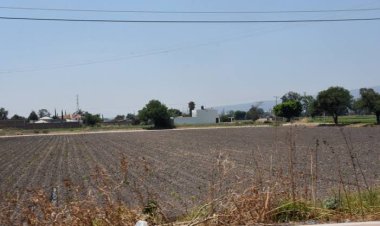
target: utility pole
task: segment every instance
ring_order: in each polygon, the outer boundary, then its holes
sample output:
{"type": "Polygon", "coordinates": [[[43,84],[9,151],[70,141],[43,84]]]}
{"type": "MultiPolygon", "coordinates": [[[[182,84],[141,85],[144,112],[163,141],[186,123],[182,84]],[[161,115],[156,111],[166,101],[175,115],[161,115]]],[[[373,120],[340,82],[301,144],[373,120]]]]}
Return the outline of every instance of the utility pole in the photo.
{"type": "Polygon", "coordinates": [[[309,104],[311,104],[307,101],[306,96],[306,91],[304,91],[303,94],[303,98],[301,98],[302,109],[302,113],[303,111],[304,113],[303,117],[308,117],[307,113],[308,115],[309,104]],[[305,107],[306,105],[306,109],[305,107]]]}
{"type": "Polygon", "coordinates": [[[80,108],[79,107],[79,96],[77,93],[76,97],[76,101],[77,113],[78,113],[80,108]]]}
{"type": "MultiPolygon", "coordinates": [[[[278,96],[274,96],[275,100],[275,106],[277,106],[278,102],[278,96]]],[[[275,118],[275,122],[277,126],[277,117],[275,113],[274,112],[275,118]]]]}

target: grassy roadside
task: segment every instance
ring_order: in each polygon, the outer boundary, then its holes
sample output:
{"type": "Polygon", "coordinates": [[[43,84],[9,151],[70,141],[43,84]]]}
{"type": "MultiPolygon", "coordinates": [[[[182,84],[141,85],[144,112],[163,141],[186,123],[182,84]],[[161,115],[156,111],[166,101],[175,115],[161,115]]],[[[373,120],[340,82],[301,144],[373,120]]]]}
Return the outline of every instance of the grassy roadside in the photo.
{"type": "Polygon", "coordinates": [[[223,122],[215,124],[201,124],[183,125],[177,125],[176,128],[199,128],[216,127],[224,127],[249,126],[261,126],[265,125],[269,126],[273,124],[271,123],[267,123],[255,122],[251,120],[235,120],[237,121],[229,122],[223,122]]]}
{"type": "Polygon", "coordinates": [[[339,195],[335,194],[315,203],[310,200],[304,199],[291,200],[288,195],[277,190],[261,189],[252,187],[241,193],[230,196],[222,201],[217,211],[213,211],[210,207],[211,203],[196,208],[188,215],[183,217],[182,220],[176,222],[176,225],[243,225],[272,224],[276,225],[281,224],[304,224],[327,223],[354,221],[373,221],[380,220],[380,189],[372,189],[361,193],[349,192],[339,195]]]}
{"type": "Polygon", "coordinates": [[[76,128],[63,128],[41,129],[18,129],[12,128],[0,129],[0,136],[21,135],[43,134],[47,134],[54,133],[52,134],[67,133],[78,133],[82,132],[84,133],[88,132],[113,131],[121,130],[119,131],[126,130],[140,130],[149,128],[149,126],[139,126],[141,125],[135,126],[130,125],[126,126],[113,126],[115,125],[110,126],[106,125],[108,126],[84,126],[76,128]]]}
{"type": "MultiPolygon", "coordinates": [[[[11,136],[22,135],[45,134],[73,133],[99,132],[106,131],[119,131],[142,130],[149,130],[154,129],[149,125],[100,125],[96,126],[84,126],[76,128],[63,128],[41,129],[18,129],[12,128],[0,129],[0,136],[11,136]]],[[[235,121],[231,123],[229,122],[225,123],[211,124],[187,125],[183,125],[177,126],[173,129],[199,128],[230,127],[253,126],[270,126],[270,123],[262,123],[254,122],[250,120],[245,120],[241,121],[235,121]]]]}
{"type": "MultiPolygon", "coordinates": [[[[339,119],[339,124],[345,125],[354,124],[360,124],[358,123],[367,124],[372,124],[370,125],[376,124],[376,116],[374,115],[350,115],[348,116],[339,116],[338,121],[339,119]]],[[[318,116],[320,117],[309,118],[308,117],[307,122],[316,123],[333,123],[333,118],[329,116],[324,117],[322,116],[318,116]]]]}

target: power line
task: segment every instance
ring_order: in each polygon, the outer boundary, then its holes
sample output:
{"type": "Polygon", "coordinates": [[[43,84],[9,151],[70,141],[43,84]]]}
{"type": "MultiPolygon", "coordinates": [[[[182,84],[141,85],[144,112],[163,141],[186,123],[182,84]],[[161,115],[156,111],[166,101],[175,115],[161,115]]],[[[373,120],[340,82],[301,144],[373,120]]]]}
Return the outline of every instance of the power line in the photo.
{"type": "Polygon", "coordinates": [[[66,68],[76,67],[89,65],[103,63],[114,62],[131,59],[135,58],[139,58],[153,55],[164,54],[189,49],[212,45],[216,43],[222,43],[230,41],[239,40],[243,38],[248,38],[254,36],[259,36],[260,34],[264,34],[276,31],[281,29],[271,29],[269,30],[257,30],[253,33],[251,32],[247,33],[237,36],[226,38],[208,41],[209,42],[196,43],[189,45],[174,47],[163,49],[153,50],[146,53],[135,54],[128,56],[115,57],[107,59],[89,60],[82,62],[69,64],[57,65],[38,67],[31,68],[29,67],[18,69],[4,70],[0,70],[0,74],[6,74],[22,72],[32,72],[48,70],[52,70],[66,68]]]}
{"type": "Polygon", "coordinates": [[[48,70],[52,70],[59,69],[76,67],[89,65],[103,63],[113,62],[126,60],[134,58],[138,58],[143,57],[154,55],[163,54],[180,51],[182,50],[201,47],[215,44],[216,43],[223,43],[229,41],[239,40],[243,38],[248,38],[250,37],[268,33],[284,29],[283,28],[279,29],[263,30],[259,33],[251,33],[228,38],[220,39],[212,41],[183,46],[181,47],[174,47],[165,49],[153,50],[146,53],[135,54],[128,56],[124,56],[98,60],[88,60],[84,62],[74,63],[69,64],[55,65],[38,67],[30,68],[30,67],[18,69],[0,70],[0,74],[6,74],[24,72],[32,72],[48,70]]]}
{"type": "Polygon", "coordinates": [[[76,12],[86,12],[109,13],[135,13],[158,14],[276,14],[299,13],[320,13],[343,12],[350,12],[373,11],[379,11],[380,8],[369,8],[347,9],[331,9],[309,10],[290,10],[256,11],[177,11],[143,10],[113,10],[91,9],[84,9],[62,8],[47,8],[25,7],[0,6],[0,9],[16,10],[51,11],[76,12]]]}
{"type": "Polygon", "coordinates": [[[148,56],[161,54],[168,53],[182,49],[183,48],[178,48],[176,49],[168,49],[155,51],[143,54],[131,55],[132,56],[114,58],[110,59],[102,60],[96,60],[88,62],[79,63],[75,63],[62,65],[51,66],[33,69],[29,69],[9,70],[0,71],[0,74],[5,74],[19,72],[33,72],[45,70],[51,70],[65,68],[75,67],[89,65],[103,63],[120,61],[130,59],[143,57],[148,56]]]}
{"type": "Polygon", "coordinates": [[[328,22],[340,22],[361,21],[375,21],[380,20],[380,17],[370,18],[352,18],[330,19],[309,19],[287,20],[125,20],[103,19],[83,19],[61,18],[45,18],[23,17],[0,17],[0,19],[5,20],[14,20],[37,21],[43,21],[66,22],[81,22],[104,23],[200,23],[216,23],[220,24],[227,23],[283,23],[305,23],[328,22]]]}

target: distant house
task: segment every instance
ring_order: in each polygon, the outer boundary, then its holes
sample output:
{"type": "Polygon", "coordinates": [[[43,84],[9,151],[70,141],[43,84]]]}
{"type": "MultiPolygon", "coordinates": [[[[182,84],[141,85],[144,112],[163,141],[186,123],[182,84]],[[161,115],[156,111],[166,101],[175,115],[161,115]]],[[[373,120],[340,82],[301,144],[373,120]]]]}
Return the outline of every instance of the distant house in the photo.
{"type": "Polygon", "coordinates": [[[33,122],[36,123],[49,123],[53,121],[53,119],[47,116],[43,116],[45,117],[41,117],[38,121],[33,122]]]}
{"type": "Polygon", "coordinates": [[[72,115],[72,119],[79,121],[83,120],[82,119],[82,115],[80,114],[75,113],[72,115]]]}
{"type": "Polygon", "coordinates": [[[74,113],[72,114],[67,114],[63,116],[63,119],[67,122],[81,122],[82,120],[82,116],[79,114],[74,113]]]}
{"type": "Polygon", "coordinates": [[[196,110],[192,110],[192,117],[178,117],[174,118],[174,124],[177,125],[184,125],[203,124],[212,124],[219,123],[220,120],[219,117],[217,110],[213,109],[200,109],[196,110]]]}

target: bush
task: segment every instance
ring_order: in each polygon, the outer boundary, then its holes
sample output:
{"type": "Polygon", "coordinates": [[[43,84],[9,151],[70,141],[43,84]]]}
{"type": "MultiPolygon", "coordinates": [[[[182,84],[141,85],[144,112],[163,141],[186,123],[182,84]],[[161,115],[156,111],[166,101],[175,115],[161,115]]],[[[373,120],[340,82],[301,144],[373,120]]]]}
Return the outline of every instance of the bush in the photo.
{"type": "Polygon", "coordinates": [[[170,117],[167,106],[158,101],[159,100],[151,100],[144,108],[140,110],[138,114],[138,118],[142,121],[146,123],[153,123],[155,128],[171,128],[173,127],[170,121],[170,117]]]}
{"type": "Polygon", "coordinates": [[[246,119],[249,119],[255,121],[260,118],[264,116],[264,114],[265,114],[263,109],[258,107],[259,106],[252,106],[248,112],[246,114],[246,119]]]}
{"type": "Polygon", "coordinates": [[[291,118],[300,116],[300,115],[302,111],[302,104],[298,101],[293,100],[289,100],[287,101],[282,103],[275,106],[273,109],[276,116],[284,117],[288,120],[286,121],[290,121],[291,118]]]}
{"type": "Polygon", "coordinates": [[[101,122],[101,119],[99,114],[94,115],[90,113],[86,112],[84,115],[83,123],[86,125],[93,126],[101,122]]]}
{"type": "Polygon", "coordinates": [[[279,207],[276,214],[274,216],[274,221],[277,222],[282,222],[299,221],[303,221],[309,219],[311,214],[311,210],[306,203],[302,202],[289,202],[279,207]]]}

